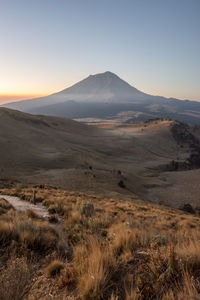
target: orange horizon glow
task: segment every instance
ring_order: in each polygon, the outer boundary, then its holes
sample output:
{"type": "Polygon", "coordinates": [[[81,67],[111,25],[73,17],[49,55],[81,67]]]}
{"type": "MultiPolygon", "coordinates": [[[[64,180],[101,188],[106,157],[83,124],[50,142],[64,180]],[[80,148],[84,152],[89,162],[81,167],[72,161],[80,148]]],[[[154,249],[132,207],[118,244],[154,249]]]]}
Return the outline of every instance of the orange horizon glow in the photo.
{"type": "Polygon", "coordinates": [[[47,94],[16,94],[12,93],[14,94],[0,94],[0,104],[2,104],[12,102],[28,99],[31,99],[41,97],[47,96],[47,94]]]}

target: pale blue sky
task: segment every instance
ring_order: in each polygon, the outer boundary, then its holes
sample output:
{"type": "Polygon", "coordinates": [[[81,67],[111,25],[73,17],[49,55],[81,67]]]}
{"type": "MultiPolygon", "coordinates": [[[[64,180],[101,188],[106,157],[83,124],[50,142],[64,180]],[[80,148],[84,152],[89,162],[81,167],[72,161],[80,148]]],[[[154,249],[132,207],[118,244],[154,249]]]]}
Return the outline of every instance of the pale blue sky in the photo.
{"type": "Polygon", "coordinates": [[[2,101],[5,94],[33,95],[54,93],[67,87],[91,74],[107,71],[112,71],[137,88],[147,93],[172,97],[193,99],[200,100],[200,0],[51,0],[0,0],[0,101],[2,101]]]}

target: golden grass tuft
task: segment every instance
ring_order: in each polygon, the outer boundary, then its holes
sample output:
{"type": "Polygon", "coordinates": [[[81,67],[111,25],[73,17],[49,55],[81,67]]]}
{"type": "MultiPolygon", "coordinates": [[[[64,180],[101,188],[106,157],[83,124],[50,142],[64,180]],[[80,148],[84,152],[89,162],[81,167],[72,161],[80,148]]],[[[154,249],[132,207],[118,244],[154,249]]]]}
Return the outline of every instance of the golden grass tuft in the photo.
{"type": "Polygon", "coordinates": [[[124,228],[124,230],[122,230],[116,234],[115,233],[114,239],[112,245],[112,250],[114,255],[118,257],[119,256],[131,256],[133,252],[134,248],[136,248],[136,243],[137,243],[136,239],[135,232],[131,232],[124,228]]]}
{"type": "Polygon", "coordinates": [[[47,266],[46,271],[47,276],[50,277],[57,276],[55,275],[59,274],[64,267],[63,261],[62,263],[60,260],[55,260],[53,261],[47,266]]]}
{"type": "Polygon", "coordinates": [[[83,299],[85,300],[98,299],[103,299],[106,295],[107,291],[111,288],[113,284],[112,280],[112,276],[116,270],[117,263],[109,250],[101,246],[97,240],[91,239],[89,243],[88,253],[88,257],[85,258],[77,267],[79,276],[78,277],[78,286],[83,299]]]}
{"type": "Polygon", "coordinates": [[[13,224],[12,222],[0,221],[0,242],[2,246],[5,245],[7,245],[12,239],[13,237],[14,239],[14,229],[13,224]]]}

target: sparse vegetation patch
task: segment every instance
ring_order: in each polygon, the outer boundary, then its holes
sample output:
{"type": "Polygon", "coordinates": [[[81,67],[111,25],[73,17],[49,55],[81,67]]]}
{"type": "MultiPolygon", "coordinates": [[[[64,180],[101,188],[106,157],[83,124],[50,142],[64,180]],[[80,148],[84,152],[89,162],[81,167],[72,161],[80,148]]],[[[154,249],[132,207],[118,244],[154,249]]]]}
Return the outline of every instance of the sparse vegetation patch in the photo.
{"type": "MultiPolygon", "coordinates": [[[[37,195],[43,199],[43,203],[48,207],[55,207],[56,214],[52,214],[48,219],[38,218],[31,210],[24,213],[15,211],[5,201],[0,201],[0,205],[5,211],[0,217],[0,249],[1,279],[0,293],[1,299],[6,300],[13,296],[13,290],[6,287],[11,286],[17,290],[15,299],[30,299],[28,297],[35,297],[42,298],[50,294],[56,299],[64,299],[69,296],[77,300],[81,299],[88,300],[98,299],[121,300],[134,300],[159,299],[169,300],[196,299],[200,291],[200,277],[199,273],[200,263],[199,247],[200,235],[200,217],[191,211],[189,205],[182,211],[145,203],[139,200],[110,199],[93,196],[78,192],[69,192],[48,187],[41,189],[37,187],[37,195]],[[21,271],[20,284],[12,275],[21,271]],[[60,212],[58,221],[58,212],[60,212]]],[[[31,188],[21,188],[20,193],[26,200],[32,192],[31,188]]],[[[14,194],[18,193],[14,188],[1,191],[5,194],[14,194]]]]}

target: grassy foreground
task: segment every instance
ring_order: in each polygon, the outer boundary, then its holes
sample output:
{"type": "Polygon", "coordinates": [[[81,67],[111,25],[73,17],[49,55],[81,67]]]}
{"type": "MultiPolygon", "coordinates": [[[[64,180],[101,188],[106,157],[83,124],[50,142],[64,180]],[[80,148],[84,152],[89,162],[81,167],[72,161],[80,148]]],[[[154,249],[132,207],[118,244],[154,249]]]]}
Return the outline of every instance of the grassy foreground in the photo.
{"type": "MultiPolygon", "coordinates": [[[[36,200],[46,206],[50,214],[49,219],[44,219],[36,215],[33,211],[17,212],[4,200],[0,198],[0,299],[4,300],[13,299],[79,299],[88,300],[95,299],[124,300],[162,299],[167,300],[200,299],[200,246],[200,220],[199,216],[172,209],[143,202],[138,199],[133,200],[123,199],[107,199],[76,192],[70,192],[42,186],[34,188],[36,192],[36,200]]],[[[24,188],[18,186],[11,189],[1,189],[2,194],[18,195],[21,199],[32,201],[33,188],[24,188]]]]}

